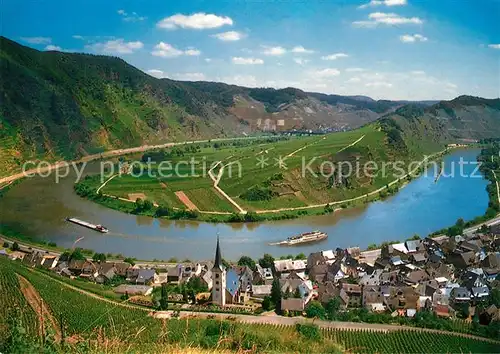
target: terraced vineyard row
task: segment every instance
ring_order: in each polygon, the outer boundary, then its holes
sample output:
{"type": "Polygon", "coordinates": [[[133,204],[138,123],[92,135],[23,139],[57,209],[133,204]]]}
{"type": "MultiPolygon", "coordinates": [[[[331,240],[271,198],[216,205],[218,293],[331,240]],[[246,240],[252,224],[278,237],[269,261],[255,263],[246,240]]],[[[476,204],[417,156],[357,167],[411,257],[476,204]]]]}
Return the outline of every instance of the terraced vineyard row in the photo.
{"type": "Polygon", "coordinates": [[[27,330],[29,335],[35,337],[38,333],[38,321],[37,316],[25,299],[20,290],[19,282],[16,275],[13,271],[8,260],[0,259],[0,352],[3,345],[8,339],[12,326],[21,326],[27,330]]]}
{"type": "Polygon", "coordinates": [[[491,353],[498,352],[498,346],[492,343],[451,334],[441,334],[426,332],[415,330],[404,330],[385,333],[381,332],[348,330],[338,329],[324,329],[323,333],[325,337],[342,344],[345,349],[351,352],[362,353],[371,353],[375,352],[380,353],[447,353],[491,353]]]}
{"type": "Polygon", "coordinates": [[[141,331],[140,339],[156,328],[159,323],[152,318],[147,316],[146,312],[130,308],[126,308],[96,299],[71,289],[48,278],[35,271],[30,270],[20,265],[15,264],[15,271],[22,275],[32,284],[49,306],[53,314],[62,314],[65,324],[65,328],[68,335],[75,335],[75,334],[92,337],[98,334],[99,331],[106,336],[111,336],[115,338],[124,339],[131,335],[135,335],[142,327],[147,329],[141,331]]]}

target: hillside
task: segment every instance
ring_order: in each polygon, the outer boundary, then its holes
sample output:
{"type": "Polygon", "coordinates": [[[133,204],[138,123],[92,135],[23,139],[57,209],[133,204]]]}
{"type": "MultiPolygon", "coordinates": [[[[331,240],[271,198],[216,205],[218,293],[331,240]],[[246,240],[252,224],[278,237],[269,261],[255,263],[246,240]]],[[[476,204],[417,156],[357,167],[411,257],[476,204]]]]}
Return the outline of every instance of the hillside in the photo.
{"type": "MultiPolygon", "coordinates": [[[[298,326],[265,321],[267,316],[255,316],[251,324],[236,314],[232,315],[232,320],[224,320],[221,314],[211,314],[212,319],[197,313],[181,312],[178,319],[158,319],[153,316],[157,312],[153,309],[130,304],[126,301],[111,300],[79,287],[82,282],[52,275],[35,268],[27,268],[19,262],[2,257],[0,261],[0,294],[3,301],[0,305],[0,351],[10,353],[199,353],[339,353],[352,352],[354,347],[358,353],[417,353],[423,342],[428,343],[427,352],[435,353],[450,352],[494,353],[497,344],[493,342],[458,334],[408,328],[394,329],[387,331],[343,328],[333,323],[321,321],[321,326],[311,325],[304,321],[298,326]]],[[[170,310],[178,309],[176,304],[168,303],[170,310]]]]}
{"type": "Polygon", "coordinates": [[[281,131],[309,129],[327,131],[351,130],[371,122],[383,116],[394,120],[399,127],[406,126],[420,136],[428,129],[422,125],[435,127],[437,131],[433,140],[498,136],[499,100],[487,100],[470,97],[463,97],[429,106],[432,102],[422,102],[409,106],[403,101],[378,101],[362,96],[344,96],[309,93],[296,89],[249,88],[213,82],[184,82],[151,77],[119,58],[76,53],[42,52],[21,45],[4,37],[0,37],[0,69],[2,74],[0,124],[0,175],[8,175],[19,170],[24,161],[36,158],[54,160],[71,159],[112,149],[171,141],[181,141],[205,138],[235,136],[257,131],[281,131]],[[404,122],[405,118],[411,119],[412,123],[404,122]]]}

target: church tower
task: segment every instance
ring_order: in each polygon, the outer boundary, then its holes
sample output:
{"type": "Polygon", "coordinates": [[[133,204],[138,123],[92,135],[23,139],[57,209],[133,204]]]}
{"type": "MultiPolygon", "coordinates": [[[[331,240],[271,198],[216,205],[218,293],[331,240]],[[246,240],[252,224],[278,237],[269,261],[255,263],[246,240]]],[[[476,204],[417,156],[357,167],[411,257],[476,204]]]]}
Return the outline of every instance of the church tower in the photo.
{"type": "Polygon", "coordinates": [[[212,303],[213,303],[219,306],[225,306],[226,302],[226,270],[223,264],[222,265],[222,260],[219,242],[219,237],[217,234],[217,243],[216,250],[214,267],[212,269],[212,303]]]}

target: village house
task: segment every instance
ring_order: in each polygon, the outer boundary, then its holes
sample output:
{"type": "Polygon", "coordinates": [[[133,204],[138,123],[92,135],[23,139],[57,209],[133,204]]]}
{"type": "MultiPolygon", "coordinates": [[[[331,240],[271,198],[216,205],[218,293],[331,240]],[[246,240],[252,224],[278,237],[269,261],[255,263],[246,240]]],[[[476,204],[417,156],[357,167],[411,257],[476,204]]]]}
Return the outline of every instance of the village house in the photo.
{"type": "Polygon", "coordinates": [[[303,312],[305,308],[305,304],[302,298],[289,298],[287,299],[281,299],[281,309],[282,311],[291,312],[298,312],[302,313],[303,312]]]}
{"type": "Polygon", "coordinates": [[[362,305],[362,287],[359,285],[355,284],[343,283],[341,288],[345,293],[348,298],[348,301],[346,305],[349,307],[361,307],[362,305]]]}
{"type": "Polygon", "coordinates": [[[274,267],[278,275],[282,274],[283,273],[288,273],[292,271],[302,272],[306,270],[306,262],[302,260],[298,260],[289,259],[285,260],[275,260],[274,263],[274,267]]]}
{"type": "Polygon", "coordinates": [[[260,284],[265,284],[267,285],[272,283],[273,279],[273,274],[271,269],[269,268],[264,268],[262,267],[258,264],[256,264],[256,270],[253,274],[253,284],[257,284],[262,285],[260,284]]]}

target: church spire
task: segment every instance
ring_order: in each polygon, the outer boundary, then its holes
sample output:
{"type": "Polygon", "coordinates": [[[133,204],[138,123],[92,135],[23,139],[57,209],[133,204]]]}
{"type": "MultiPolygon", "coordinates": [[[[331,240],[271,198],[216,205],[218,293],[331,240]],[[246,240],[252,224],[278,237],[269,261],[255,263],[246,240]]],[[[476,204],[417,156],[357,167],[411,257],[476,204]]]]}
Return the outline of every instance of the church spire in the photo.
{"type": "Polygon", "coordinates": [[[223,270],[223,267],[221,254],[219,242],[219,234],[217,234],[217,242],[215,260],[214,267],[216,267],[222,270],[223,270]]]}

